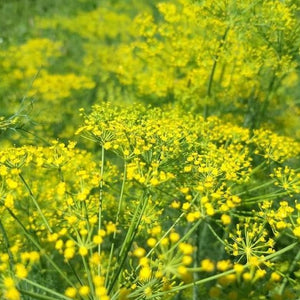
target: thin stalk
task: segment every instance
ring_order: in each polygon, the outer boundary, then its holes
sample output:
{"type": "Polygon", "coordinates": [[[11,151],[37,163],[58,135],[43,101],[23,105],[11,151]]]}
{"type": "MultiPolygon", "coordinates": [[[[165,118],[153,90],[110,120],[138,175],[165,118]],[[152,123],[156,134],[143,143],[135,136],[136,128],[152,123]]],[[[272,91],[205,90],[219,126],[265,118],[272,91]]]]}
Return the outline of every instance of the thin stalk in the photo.
{"type": "Polygon", "coordinates": [[[17,127],[16,130],[25,132],[26,133],[31,135],[45,143],[45,145],[49,146],[52,144],[50,143],[45,139],[37,135],[36,134],[29,131],[23,128],[19,127],[17,127]]]}
{"type": "Polygon", "coordinates": [[[252,197],[244,200],[243,202],[251,202],[253,200],[257,200],[264,199],[262,200],[269,199],[275,198],[279,196],[283,196],[288,194],[287,192],[284,192],[280,193],[272,193],[264,195],[252,197]]]}
{"type": "MultiPolygon", "coordinates": [[[[233,273],[236,271],[233,269],[230,270],[226,271],[209,277],[202,279],[192,283],[176,287],[168,292],[160,292],[153,295],[148,298],[149,299],[156,298],[160,296],[162,296],[166,294],[170,294],[176,292],[202,284],[222,277],[233,273]]],[[[198,271],[201,269],[197,270],[198,271]]],[[[244,267],[246,267],[245,265],[244,267]]],[[[193,269],[195,269],[194,267],[193,269]]]]}
{"type": "MultiPolygon", "coordinates": [[[[19,291],[22,295],[26,295],[32,297],[29,299],[33,299],[48,300],[53,300],[53,297],[52,296],[40,295],[33,292],[24,290],[22,289],[18,289],[19,291]]],[[[72,298],[68,298],[66,299],[70,299],[72,298]]],[[[56,300],[61,300],[59,299],[58,299],[56,300]]]]}
{"type": "Polygon", "coordinates": [[[264,262],[264,261],[272,259],[275,257],[276,257],[286,252],[291,250],[292,249],[297,245],[298,245],[298,242],[296,242],[276,252],[264,257],[263,259],[262,257],[260,261],[264,262]]]}
{"type": "MultiPolygon", "coordinates": [[[[182,217],[186,215],[186,212],[184,212],[179,215],[179,216],[174,222],[172,225],[163,235],[151,249],[147,254],[146,257],[149,257],[152,253],[158,246],[161,242],[171,231],[177,224],[181,219],[182,217]]],[[[199,195],[199,193],[197,193],[194,198],[191,202],[192,205],[195,202],[199,195]]],[[[139,269],[140,265],[138,265],[136,269],[136,272],[139,269]]]]}
{"type": "Polygon", "coordinates": [[[19,225],[22,229],[24,233],[28,240],[30,240],[35,246],[35,247],[39,249],[39,251],[43,253],[43,255],[49,262],[53,267],[70,286],[74,287],[73,283],[71,282],[67,276],[63,272],[55,263],[50,257],[50,256],[45,253],[45,252],[39,244],[30,234],[22,223],[17,217],[10,209],[6,207],[6,208],[9,213],[19,225]]]}
{"type": "Polygon", "coordinates": [[[171,231],[181,219],[186,213],[184,212],[185,213],[181,213],[181,214],[175,221],[172,225],[164,234],[157,242],[153,248],[151,248],[151,250],[147,253],[146,257],[149,257],[156,248],[161,242],[171,231]]]}
{"type": "Polygon", "coordinates": [[[195,229],[197,229],[199,225],[200,225],[203,220],[204,219],[201,219],[197,221],[194,226],[192,226],[184,236],[178,241],[168,250],[165,252],[167,253],[171,252],[181,243],[185,240],[193,233],[195,229]]]}
{"type": "Polygon", "coordinates": [[[109,294],[112,290],[120,274],[124,264],[128,256],[128,253],[130,249],[134,239],[137,233],[140,223],[145,211],[148,201],[148,197],[144,194],[136,209],[129,228],[122,246],[119,257],[120,259],[120,263],[116,273],[113,278],[108,288],[108,292],[109,294]]]}
{"type": "MultiPolygon", "coordinates": [[[[202,240],[203,240],[207,230],[206,224],[204,222],[204,226],[198,226],[198,227],[196,231],[196,242],[197,248],[194,254],[194,266],[196,266],[200,260],[200,256],[202,251],[202,240]]],[[[193,288],[193,295],[192,293],[193,300],[195,300],[199,299],[199,292],[197,287],[195,285],[193,288]]],[[[198,281],[199,279],[199,273],[194,271],[193,278],[194,281],[198,281]]]]}
{"type": "MultiPolygon", "coordinates": [[[[124,164],[123,177],[122,183],[119,200],[118,203],[118,207],[115,224],[118,225],[120,213],[121,211],[123,197],[126,179],[127,167],[127,163],[125,160],[124,164]]],[[[113,254],[116,241],[116,236],[117,232],[115,231],[113,234],[113,241],[111,247],[110,253],[108,266],[105,281],[105,285],[106,287],[107,283],[109,276],[112,259],[113,254]]]]}
{"type": "Polygon", "coordinates": [[[122,256],[124,253],[128,243],[129,243],[134,231],[136,227],[136,221],[138,220],[138,216],[141,209],[143,212],[143,208],[145,204],[144,195],[143,196],[136,209],[131,222],[130,226],[128,230],[123,244],[122,245],[119,256],[122,256]]]}
{"type": "MultiPolygon", "coordinates": [[[[232,269],[227,271],[199,280],[195,282],[176,287],[167,292],[161,292],[151,295],[148,299],[158,298],[157,297],[176,292],[192,287],[196,285],[200,285],[207,282],[217,279],[230,274],[235,273],[235,269],[232,269]]],[[[296,242],[280,250],[275,253],[273,253],[258,260],[262,262],[273,259],[273,258],[278,256],[293,249],[298,243],[296,242]]],[[[243,266],[245,268],[250,266],[250,264],[247,264],[243,266]]],[[[198,271],[198,269],[195,270],[198,271]]]]}
{"type": "Polygon", "coordinates": [[[92,279],[91,272],[86,262],[85,257],[82,257],[83,264],[84,266],[85,272],[87,275],[89,285],[93,295],[95,294],[94,289],[94,287],[92,279]]]}
{"type": "Polygon", "coordinates": [[[275,83],[276,78],[275,71],[270,82],[268,89],[267,94],[261,106],[259,107],[262,108],[258,111],[256,123],[252,124],[255,126],[256,124],[256,128],[260,128],[259,127],[264,117],[269,105],[272,91],[275,83]]]}
{"type": "MultiPolygon", "coordinates": [[[[101,160],[100,175],[99,192],[99,196],[98,215],[98,232],[101,230],[102,226],[102,210],[103,192],[103,178],[104,168],[105,150],[103,146],[102,145],[101,152],[101,160]]],[[[101,254],[101,243],[99,243],[98,247],[98,251],[99,257],[101,254]]],[[[98,275],[100,276],[101,271],[101,267],[99,263],[98,268],[98,275]]]]}
{"type": "MultiPolygon", "coordinates": [[[[167,236],[176,225],[186,213],[184,212],[185,213],[181,213],[181,214],[175,221],[172,225],[162,236],[151,249],[147,254],[145,257],[148,258],[152,253],[158,246],[159,244],[160,246],[161,241],[167,236]]],[[[137,272],[141,266],[142,265],[138,264],[135,270],[135,272],[137,272]]]]}
{"type": "Polygon", "coordinates": [[[279,290],[279,294],[282,295],[286,286],[288,282],[288,277],[294,270],[296,266],[300,259],[300,249],[297,254],[291,264],[288,270],[288,272],[285,278],[284,278],[279,290]]]}
{"type": "Polygon", "coordinates": [[[255,187],[243,192],[236,194],[238,196],[251,192],[255,191],[262,188],[266,187],[274,183],[275,181],[276,180],[272,180],[270,181],[265,183],[261,185],[255,187]]]}
{"type": "Polygon", "coordinates": [[[266,162],[267,161],[264,161],[257,166],[251,171],[250,175],[252,175],[256,173],[258,171],[263,167],[265,166],[266,162]]]}
{"type": "Polygon", "coordinates": [[[30,197],[35,205],[39,213],[45,224],[47,228],[50,233],[54,233],[53,232],[51,228],[42,211],[31,190],[28,184],[22,175],[23,174],[19,174],[19,176],[21,180],[25,186],[30,196],[30,197]]]}
{"type": "Polygon", "coordinates": [[[67,263],[71,270],[74,275],[80,284],[82,287],[83,285],[83,283],[78,274],[70,262],[67,261],[67,263]]]}
{"type": "MultiPolygon", "coordinates": [[[[207,93],[207,98],[210,98],[211,96],[212,86],[216,69],[218,60],[220,55],[218,53],[215,58],[211,71],[208,84],[207,93]]],[[[222,37],[219,45],[217,51],[220,51],[224,45],[225,40],[227,35],[230,28],[228,25],[222,37]]],[[[204,118],[207,118],[208,116],[208,108],[207,99],[205,104],[204,111],[204,118]]]]}
{"type": "Polygon", "coordinates": [[[48,293],[56,296],[61,298],[62,299],[68,300],[72,299],[64,295],[52,290],[37,283],[25,278],[26,279],[22,279],[29,284],[38,288],[42,290],[43,290],[48,293]]]}
{"type": "Polygon", "coordinates": [[[225,243],[217,234],[211,226],[211,225],[208,224],[208,228],[210,229],[213,234],[221,244],[225,245],[225,243]]]}
{"type": "Polygon", "coordinates": [[[13,254],[12,253],[10,249],[10,245],[7,234],[3,225],[1,221],[1,218],[0,220],[0,230],[3,236],[4,242],[7,252],[9,256],[9,261],[10,269],[13,270],[14,262],[13,254]]]}
{"type": "Polygon", "coordinates": [[[119,297],[120,292],[119,291],[115,291],[117,292],[112,296],[111,297],[110,299],[112,300],[116,300],[120,298],[119,297]]]}

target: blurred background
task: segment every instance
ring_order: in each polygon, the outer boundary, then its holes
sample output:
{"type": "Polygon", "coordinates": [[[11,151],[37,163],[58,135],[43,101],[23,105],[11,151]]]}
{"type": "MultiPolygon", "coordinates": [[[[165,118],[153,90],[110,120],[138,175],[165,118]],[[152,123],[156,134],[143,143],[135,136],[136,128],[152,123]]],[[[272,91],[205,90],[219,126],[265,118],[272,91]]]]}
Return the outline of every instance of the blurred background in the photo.
{"type": "Polygon", "coordinates": [[[263,127],[300,140],[300,120],[299,55],[300,38],[299,29],[299,4],[295,1],[228,1],[176,0],[172,1],[120,0],[101,1],[91,0],[0,0],[0,114],[4,119],[14,115],[19,118],[17,132],[7,131],[2,143],[21,144],[25,137],[27,142],[40,143],[42,137],[70,139],[81,121],[78,110],[82,107],[90,111],[92,104],[110,101],[123,105],[140,102],[154,106],[165,106],[180,105],[185,109],[208,117],[214,115],[233,123],[254,129],[263,127]]]}

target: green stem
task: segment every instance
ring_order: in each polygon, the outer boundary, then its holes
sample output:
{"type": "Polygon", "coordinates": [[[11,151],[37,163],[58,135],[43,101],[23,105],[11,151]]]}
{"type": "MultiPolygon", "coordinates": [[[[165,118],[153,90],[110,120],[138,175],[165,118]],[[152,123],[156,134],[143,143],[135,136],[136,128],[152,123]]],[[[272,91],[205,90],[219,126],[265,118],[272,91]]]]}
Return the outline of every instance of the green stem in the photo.
{"type": "Polygon", "coordinates": [[[10,245],[7,234],[6,233],[5,229],[1,221],[1,218],[0,220],[0,230],[3,236],[5,246],[7,250],[7,252],[9,256],[9,263],[11,271],[13,270],[14,262],[14,260],[12,252],[10,250],[10,245]]]}
{"type": "Polygon", "coordinates": [[[265,114],[268,108],[270,101],[272,91],[275,83],[276,78],[275,71],[271,79],[268,89],[267,94],[262,104],[262,105],[259,106],[260,109],[256,115],[256,122],[254,122],[253,127],[255,128],[259,128],[260,124],[261,124],[263,119],[265,119],[265,114]]]}
{"type": "MultiPolygon", "coordinates": [[[[222,277],[233,273],[236,271],[233,269],[230,270],[226,271],[219,274],[214,275],[197,281],[189,284],[182,285],[172,289],[168,292],[160,292],[155,294],[149,298],[147,299],[157,298],[157,297],[165,295],[169,293],[172,294],[170,293],[178,292],[182,290],[196,286],[222,277]]],[[[244,267],[246,267],[245,265],[244,267]]]]}
{"type": "Polygon", "coordinates": [[[276,180],[272,180],[263,184],[250,189],[240,193],[236,194],[238,196],[242,196],[240,195],[246,194],[250,192],[256,191],[257,190],[268,186],[274,183],[275,181],[276,180]]]}
{"type": "MultiPolygon", "coordinates": [[[[102,210],[103,192],[103,180],[104,168],[105,150],[103,146],[102,145],[101,152],[101,160],[100,175],[99,194],[98,216],[98,232],[101,230],[102,226],[102,210]]],[[[98,252],[100,258],[101,252],[101,244],[99,244],[98,247],[98,252]]],[[[100,276],[101,271],[101,267],[99,263],[98,268],[98,275],[100,276]]]]}
{"type": "MultiPolygon", "coordinates": [[[[123,197],[126,179],[127,167],[127,163],[125,160],[124,164],[123,177],[122,183],[119,200],[118,204],[118,208],[116,218],[115,224],[118,225],[120,213],[121,211],[123,197]]],[[[111,247],[110,253],[108,266],[105,281],[105,286],[106,286],[108,281],[110,270],[112,259],[113,254],[116,241],[116,236],[117,232],[115,231],[113,235],[113,241],[111,247]]]]}
{"type": "MultiPolygon", "coordinates": [[[[172,225],[161,237],[151,249],[147,254],[145,257],[147,257],[147,259],[160,244],[163,239],[169,234],[176,225],[186,213],[184,212],[185,213],[181,213],[181,214],[175,221],[172,225]]],[[[139,263],[134,271],[136,272],[140,269],[141,265],[139,263]]]]}
{"type": "Polygon", "coordinates": [[[93,295],[95,294],[94,289],[93,281],[92,280],[91,272],[86,262],[85,257],[82,257],[82,259],[86,275],[87,275],[89,285],[93,295]]]}
{"type": "Polygon", "coordinates": [[[76,278],[82,287],[84,285],[78,274],[72,265],[68,260],[67,263],[67,264],[76,278]]]}
{"type": "MultiPolygon", "coordinates": [[[[203,227],[199,225],[196,232],[196,244],[197,248],[194,254],[194,266],[198,265],[198,263],[199,263],[202,250],[203,241],[205,236],[206,236],[207,228],[206,224],[205,222],[203,227]]],[[[199,299],[199,290],[196,285],[193,288],[193,300],[195,300],[199,299]]],[[[193,276],[193,280],[196,281],[200,280],[199,279],[199,274],[198,272],[194,272],[193,276]]]]}
{"type": "MultiPolygon", "coordinates": [[[[207,282],[217,279],[230,274],[235,273],[235,269],[232,269],[227,271],[199,280],[195,282],[176,287],[167,292],[161,292],[154,294],[147,299],[151,299],[156,298],[162,296],[176,292],[192,287],[196,285],[200,285],[207,282]]],[[[294,248],[298,243],[294,243],[278,251],[260,259],[259,261],[262,262],[269,260],[282,254],[294,248]]],[[[250,266],[250,264],[247,264],[243,266],[245,268],[250,266]]]]}
{"type": "MultiPolygon", "coordinates": [[[[215,73],[217,65],[218,60],[220,56],[219,53],[217,53],[211,71],[208,84],[207,93],[207,98],[210,98],[211,96],[212,86],[215,73]]],[[[222,37],[219,45],[217,51],[220,51],[224,45],[225,40],[227,35],[230,28],[228,25],[222,37]]],[[[204,111],[204,118],[207,118],[208,116],[208,108],[207,99],[205,104],[204,111]]]]}
{"type": "Polygon", "coordinates": [[[136,209],[129,228],[128,230],[119,255],[120,263],[116,273],[113,278],[108,288],[108,292],[109,294],[112,290],[120,274],[124,264],[128,256],[128,253],[130,249],[134,239],[137,233],[140,223],[145,211],[148,202],[148,198],[146,194],[144,193],[142,197],[141,201],[139,201],[139,204],[136,209]]]}
{"type": "Polygon", "coordinates": [[[153,248],[147,253],[146,257],[149,257],[152,253],[157,247],[161,242],[171,231],[181,219],[186,213],[184,212],[185,213],[181,213],[181,214],[175,221],[172,225],[163,235],[157,242],[153,248]]]}
{"type": "Polygon", "coordinates": [[[264,161],[257,166],[251,171],[250,175],[252,175],[256,173],[258,171],[263,167],[266,165],[266,161],[264,161]]]}
{"type": "Polygon", "coordinates": [[[42,211],[31,190],[28,184],[22,175],[23,174],[19,174],[19,176],[21,180],[24,184],[26,188],[29,193],[30,196],[38,211],[45,224],[47,228],[50,233],[54,233],[53,232],[51,228],[42,211]]]}
{"type": "Polygon", "coordinates": [[[285,278],[284,278],[279,290],[279,294],[282,295],[286,286],[288,282],[288,278],[289,276],[294,270],[297,264],[298,262],[299,264],[300,256],[300,250],[298,250],[298,252],[291,264],[288,270],[288,273],[287,273],[285,278]]]}
{"type": "MultiPolygon", "coordinates": [[[[161,242],[172,230],[179,222],[182,218],[182,217],[186,215],[186,212],[182,212],[179,217],[176,219],[172,225],[163,235],[157,242],[151,250],[147,253],[146,257],[149,257],[155,249],[159,246],[161,242]]],[[[197,193],[191,202],[192,205],[197,199],[199,195],[199,193],[197,193]]],[[[138,265],[136,269],[136,272],[139,269],[140,265],[138,265]]]]}
{"type": "Polygon", "coordinates": [[[27,239],[31,241],[35,246],[37,248],[38,248],[41,253],[43,253],[43,255],[49,262],[53,267],[70,286],[74,286],[67,276],[63,272],[55,263],[50,257],[50,256],[45,253],[45,252],[39,244],[30,234],[22,223],[18,218],[10,209],[6,207],[6,208],[9,213],[13,218],[19,225],[22,229],[27,239]]]}
{"type": "Polygon", "coordinates": [[[218,241],[225,246],[225,242],[220,238],[211,226],[211,225],[208,224],[208,227],[216,238],[217,238],[218,241]]]}
{"type": "Polygon", "coordinates": [[[39,284],[28,279],[23,279],[23,281],[27,282],[29,284],[47,292],[50,294],[54,295],[61,298],[61,299],[70,300],[70,298],[65,296],[64,295],[50,289],[39,284]]]}
{"type": "Polygon", "coordinates": [[[199,220],[194,224],[182,238],[173,245],[170,249],[166,251],[166,253],[170,253],[170,252],[174,251],[174,250],[178,245],[184,241],[193,233],[195,229],[197,229],[199,225],[200,225],[203,220],[204,219],[201,219],[199,220]]]}
{"type": "Polygon", "coordinates": [[[264,195],[257,196],[253,197],[243,200],[243,202],[250,202],[254,200],[259,200],[264,199],[262,200],[275,198],[279,196],[284,196],[288,194],[287,192],[281,192],[283,193],[278,193],[276,194],[272,193],[264,195]]]}
{"type": "MultiPolygon", "coordinates": [[[[26,295],[32,297],[29,299],[33,299],[48,300],[53,300],[53,297],[42,295],[37,294],[33,292],[27,291],[22,289],[18,289],[19,291],[22,295],[26,295]]],[[[66,299],[70,299],[72,298],[68,298],[66,299]]],[[[58,298],[57,300],[59,300],[58,298]]]]}
{"type": "Polygon", "coordinates": [[[45,143],[46,146],[51,146],[51,143],[50,143],[45,139],[37,135],[36,134],[29,131],[21,127],[17,127],[16,130],[22,131],[33,136],[38,139],[45,143]]]}

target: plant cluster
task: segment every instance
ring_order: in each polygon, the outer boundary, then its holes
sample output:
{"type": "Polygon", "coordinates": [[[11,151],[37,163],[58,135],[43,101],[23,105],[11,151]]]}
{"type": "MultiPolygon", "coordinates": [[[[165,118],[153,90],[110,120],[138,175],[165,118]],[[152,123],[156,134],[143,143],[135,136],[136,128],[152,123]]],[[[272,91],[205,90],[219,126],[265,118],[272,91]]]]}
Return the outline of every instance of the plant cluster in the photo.
{"type": "Polygon", "coordinates": [[[104,5],[88,0],[78,0],[75,6],[52,15],[35,17],[25,41],[6,40],[0,50],[0,108],[0,298],[7,300],[55,299],[59,300],[192,299],[270,299],[274,300],[297,299],[300,291],[300,178],[299,105],[297,101],[299,57],[299,6],[296,1],[232,1],[184,0],[164,1],[108,1],[104,5]],[[288,118],[283,114],[290,111],[288,118]]]}

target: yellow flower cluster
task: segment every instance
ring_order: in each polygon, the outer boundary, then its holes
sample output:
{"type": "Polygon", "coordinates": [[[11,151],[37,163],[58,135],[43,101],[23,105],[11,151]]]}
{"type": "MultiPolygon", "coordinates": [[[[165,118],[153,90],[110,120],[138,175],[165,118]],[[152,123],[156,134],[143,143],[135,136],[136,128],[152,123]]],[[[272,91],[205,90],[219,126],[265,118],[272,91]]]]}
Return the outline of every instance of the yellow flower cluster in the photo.
{"type": "MultiPolygon", "coordinates": [[[[1,200],[1,228],[14,237],[14,241],[3,235],[1,253],[5,254],[5,244],[10,243],[11,254],[15,263],[15,273],[18,281],[4,290],[8,295],[18,290],[19,281],[25,280],[31,285],[32,264],[41,259],[57,272],[61,267],[64,273],[58,272],[65,282],[61,292],[69,298],[92,296],[101,299],[120,292],[116,284],[122,274],[124,290],[130,297],[155,295],[166,291],[175,292],[179,283],[188,285],[193,279],[193,272],[226,272],[231,269],[234,261],[219,260],[215,265],[204,259],[199,247],[191,237],[198,227],[209,221],[213,234],[219,238],[220,230],[213,224],[218,224],[223,232],[228,234],[230,239],[225,241],[224,248],[247,265],[255,258],[263,259],[263,255],[275,255],[274,241],[265,225],[267,221],[275,233],[286,228],[290,230],[295,238],[299,237],[299,218],[296,213],[298,209],[282,202],[276,211],[276,202],[263,203],[260,216],[246,219],[236,213],[246,205],[255,205],[265,199],[263,194],[255,194],[260,187],[254,187],[257,166],[266,179],[270,178],[267,164],[257,165],[256,149],[260,149],[259,138],[272,134],[268,131],[252,131],[219,121],[216,117],[206,119],[186,113],[179,107],[159,109],[137,105],[125,107],[104,103],[94,107],[90,115],[81,110],[84,121],[77,133],[97,144],[96,156],[77,148],[74,142],[66,144],[55,141],[48,147],[27,146],[2,149],[0,154],[1,200]],[[77,273],[82,269],[87,276],[80,285],[76,283],[76,276],[68,271],[70,264],[77,273]],[[60,258],[60,267],[48,253],[53,253],[60,258]],[[34,243],[40,251],[32,251],[29,243],[34,243]],[[288,220],[294,220],[285,226],[279,224],[288,220]],[[165,217],[170,220],[168,227],[164,222],[165,217]],[[236,230],[231,229],[231,223],[236,224],[236,230]],[[99,155],[101,160],[96,163],[94,159],[99,155]],[[97,284],[92,280],[102,278],[97,284]]],[[[299,174],[288,167],[274,169],[272,182],[261,185],[270,188],[268,197],[275,200],[283,194],[288,197],[297,192],[294,182],[299,174]]],[[[291,139],[282,138],[279,142],[273,144],[274,154],[296,142],[291,139]]],[[[0,264],[5,276],[10,276],[9,259],[0,264]]],[[[219,280],[219,284],[228,286],[237,280],[229,276],[219,280]]],[[[260,276],[256,267],[248,281],[254,283],[260,276]]],[[[289,153],[289,158],[298,155],[295,151],[289,153]]],[[[245,214],[253,214],[245,209],[245,214]]]]}
{"type": "Polygon", "coordinates": [[[299,6],[295,0],[277,1],[194,0],[154,1],[132,0],[97,3],[92,0],[81,0],[81,6],[87,9],[74,14],[35,18],[33,28],[19,45],[5,42],[0,52],[0,73],[3,79],[0,83],[0,268],[0,298],[6,300],[37,299],[92,300],[159,299],[296,299],[299,290],[300,194],[298,115],[297,91],[299,56],[299,6]],[[281,115],[288,109],[291,114],[290,123],[281,115]]]}
{"type": "Polygon", "coordinates": [[[95,85],[93,81],[85,76],[77,76],[73,73],[67,74],[49,74],[45,71],[42,71],[34,82],[29,92],[28,91],[28,96],[35,97],[40,97],[46,101],[55,102],[59,99],[67,98],[72,96],[72,91],[87,89],[92,89],[95,85]]]}
{"type": "Polygon", "coordinates": [[[300,151],[300,144],[293,139],[285,136],[280,136],[275,133],[268,130],[259,129],[254,131],[253,141],[257,145],[257,149],[255,153],[261,155],[268,161],[282,162],[292,157],[299,155],[300,151]]]}

